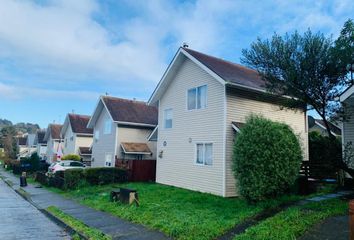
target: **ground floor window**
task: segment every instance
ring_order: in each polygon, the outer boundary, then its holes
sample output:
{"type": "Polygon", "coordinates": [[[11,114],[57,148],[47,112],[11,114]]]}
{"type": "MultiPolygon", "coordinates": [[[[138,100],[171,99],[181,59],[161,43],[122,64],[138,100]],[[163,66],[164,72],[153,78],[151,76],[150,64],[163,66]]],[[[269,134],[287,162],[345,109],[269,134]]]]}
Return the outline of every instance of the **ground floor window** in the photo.
{"type": "Polygon", "coordinates": [[[211,143],[197,143],[196,146],[196,164],[205,165],[212,165],[213,155],[213,144],[211,143]]]}
{"type": "Polygon", "coordinates": [[[112,154],[110,153],[106,153],[105,156],[105,166],[107,167],[111,167],[112,165],[112,154]]]}

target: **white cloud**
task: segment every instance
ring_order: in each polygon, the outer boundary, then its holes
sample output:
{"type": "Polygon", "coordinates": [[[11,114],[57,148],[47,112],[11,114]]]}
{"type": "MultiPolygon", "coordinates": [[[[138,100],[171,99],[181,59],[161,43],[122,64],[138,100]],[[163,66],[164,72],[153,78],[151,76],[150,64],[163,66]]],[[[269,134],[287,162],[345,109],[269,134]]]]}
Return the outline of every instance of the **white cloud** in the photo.
{"type": "Polygon", "coordinates": [[[135,8],[139,14],[133,15],[121,22],[114,23],[114,27],[98,23],[93,16],[102,12],[100,3],[93,0],[50,0],[43,5],[30,1],[0,0],[0,66],[3,59],[12,61],[16,71],[21,70],[21,75],[6,77],[12,73],[11,69],[5,74],[0,67],[0,81],[15,85],[23,84],[38,89],[58,89],[64,91],[73,87],[85,90],[94,88],[98,91],[105,89],[116,91],[123,89],[134,94],[137,86],[151,90],[160,78],[176,48],[186,40],[192,48],[214,54],[240,55],[240,49],[248,46],[257,36],[268,37],[275,31],[282,33],[296,29],[305,30],[310,26],[317,30],[326,29],[330,32],[338,31],[345,20],[354,9],[349,0],[338,1],[330,3],[319,1],[312,2],[294,1],[242,1],[198,0],[179,3],[161,0],[151,1],[126,1],[127,9],[135,8]],[[112,41],[110,32],[112,28],[119,33],[119,38],[112,41]],[[31,82],[20,77],[32,74],[31,82]]]}
{"type": "Polygon", "coordinates": [[[72,101],[79,100],[93,100],[97,99],[100,94],[95,92],[85,91],[75,91],[53,90],[37,88],[30,88],[19,86],[8,85],[0,82],[0,99],[4,99],[8,100],[8,99],[17,101],[24,100],[33,99],[37,100],[56,99],[71,99],[72,101]]]}

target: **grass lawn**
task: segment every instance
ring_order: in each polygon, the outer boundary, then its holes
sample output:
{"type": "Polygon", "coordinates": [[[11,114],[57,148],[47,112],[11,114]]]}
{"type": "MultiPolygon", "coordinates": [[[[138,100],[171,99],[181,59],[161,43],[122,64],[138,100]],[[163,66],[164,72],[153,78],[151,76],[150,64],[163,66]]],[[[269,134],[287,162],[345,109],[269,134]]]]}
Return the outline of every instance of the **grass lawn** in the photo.
{"type": "Polygon", "coordinates": [[[279,199],[255,205],[248,205],[245,200],[238,198],[224,198],[216,196],[153,183],[129,183],[127,184],[116,184],[101,186],[84,187],[78,190],[63,192],[59,190],[54,190],[66,196],[75,199],[83,204],[99,210],[104,211],[136,223],[140,223],[150,228],[159,230],[176,239],[213,239],[222,234],[229,229],[266,208],[275,206],[281,203],[299,199],[299,196],[285,196],[279,199]],[[140,207],[124,205],[118,202],[109,202],[109,195],[111,190],[121,186],[138,189],[140,205],[140,207]]]}
{"type": "MultiPolygon", "coordinates": [[[[53,206],[51,206],[47,208],[48,213],[49,212],[74,229],[75,230],[83,235],[89,239],[96,240],[110,240],[111,238],[100,231],[94,228],[91,228],[87,226],[80,221],[66,214],[59,209],[53,206]]],[[[77,239],[81,239],[77,236],[76,237],[77,239]]]]}
{"type": "Polygon", "coordinates": [[[301,236],[314,225],[328,217],[345,214],[348,212],[348,202],[337,199],[329,200],[321,202],[316,202],[297,207],[292,207],[270,218],[269,218],[257,225],[248,229],[245,233],[234,238],[234,240],[262,240],[295,239],[301,236]]]}

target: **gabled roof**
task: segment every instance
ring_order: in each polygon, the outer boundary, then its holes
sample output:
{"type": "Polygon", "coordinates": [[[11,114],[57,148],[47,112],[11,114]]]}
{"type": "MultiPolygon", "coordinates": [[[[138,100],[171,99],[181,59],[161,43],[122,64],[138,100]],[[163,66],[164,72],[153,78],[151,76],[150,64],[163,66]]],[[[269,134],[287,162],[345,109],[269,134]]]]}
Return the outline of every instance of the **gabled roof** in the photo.
{"type": "Polygon", "coordinates": [[[168,86],[171,79],[174,74],[178,69],[179,66],[183,63],[184,59],[188,58],[199,66],[222,84],[226,84],[241,88],[259,92],[265,92],[265,82],[258,73],[257,71],[248,68],[238,64],[234,63],[202,53],[196,51],[188,48],[180,47],[164,74],[150,98],[148,102],[151,105],[155,104],[162,95],[164,91],[168,86]]]}
{"type": "Polygon", "coordinates": [[[88,128],[93,128],[98,118],[102,111],[102,109],[106,109],[111,117],[112,121],[121,124],[141,126],[152,127],[156,127],[158,120],[158,112],[157,108],[152,106],[148,106],[145,102],[125,99],[108,96],[101,96],[93,114],[92,115],[88,124],[88,128]]]}
{"type": "Polygon", "coordinates": [[[182,48],[187,52],[195,58],[204,65],[214,72],[224,80],[227,82],[232,83],[243,85],[249,87],[265,90],[265,82],[258,73],[258,72],[254,70],[238,64],[218,58],[202,53],[196,51],[188,48],[182,48]]]}
{"type": "MultiPolygon", "coordinates": [[[[326,130],[326,128],[323,120],[319,119],[316,119],[311,116],[308,116],[308,122],[309,128],[314,127],[312,126],[316,125],[321,128],[325,130],[326,130]]],[[[329,121],[329,126],[331,130],[332,134],[336,135],[337,136],[341,135],[341,128],[340,128],[332,123],[330,122],[329,121]]]]}
{"type": "Polygon", "coordinates": [[[61,130],[61,136],[64,136],[65,133],[69,125],[70,125],[73,132],[74,133],[88,135],[93,135],[93,130],[89,128],[87,128],[87,125],[90,119],[90,116],[86,115],[72,114],[68,114],[61,130]]]}
{"type": "Polygon", "coordinates": [[[61,137],[60,133],[63,125],[57,124],[49,124],[45,135],[44,138],[45,141],[49,141],[48,140],[50,136],[52,139],[61,139],[61,137]]]}

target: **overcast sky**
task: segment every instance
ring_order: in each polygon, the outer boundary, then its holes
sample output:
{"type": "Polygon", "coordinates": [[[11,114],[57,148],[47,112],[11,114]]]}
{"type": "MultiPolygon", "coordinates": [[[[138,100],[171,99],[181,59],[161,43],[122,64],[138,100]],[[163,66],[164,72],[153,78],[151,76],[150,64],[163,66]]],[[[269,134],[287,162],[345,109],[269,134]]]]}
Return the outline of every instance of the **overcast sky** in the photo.
{"type": "Polygon", "coordinates": [[[214,0],[186,1],[108,0],[104,1],[84,0],[0,0],[0,118],[5,118],[15,122],[28,122],[39,123],[42,128],[54,121],[62,122],[66,114],[72,111],[83,114],[92,114],[99,96],[107,92],[111,95],[126,98],[136,98],[140,100],[147,100],[180,45],[186,41],[190,48],[239,63],[242,49],[248,47],[257,37],[268,38],[275,32],[279,33],[292,32],[297,29],[302,32],[310,28],[314,31],[320,31],[335,38],[346,20],[354,17],[354,5],[352,0],[325,1],[228,1],[214,0]]]}

